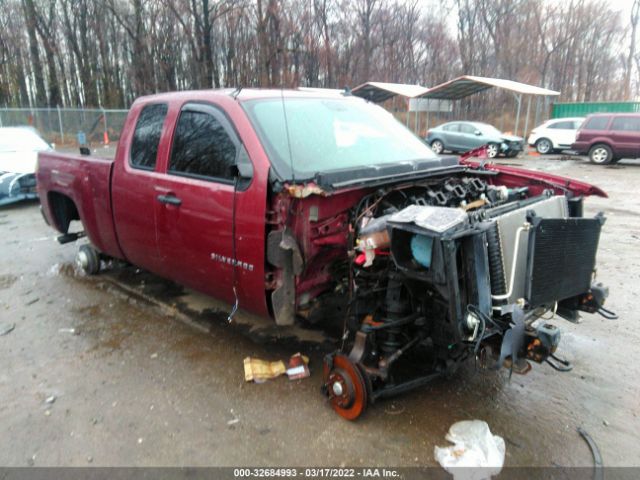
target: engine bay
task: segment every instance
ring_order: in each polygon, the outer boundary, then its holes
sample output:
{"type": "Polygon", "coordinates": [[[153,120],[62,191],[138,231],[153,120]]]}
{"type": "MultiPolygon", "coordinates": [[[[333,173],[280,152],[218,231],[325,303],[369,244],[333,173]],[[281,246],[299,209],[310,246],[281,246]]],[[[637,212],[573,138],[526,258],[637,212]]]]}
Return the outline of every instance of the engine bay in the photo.
{"type": "Polygon", "coordinates": [[[534,362],[546,362],[559,371],[570,369],[570,363],[554,355],[560,342],[560,329],[546,320],[557,314],[575,322],[579,310],[609,314],[602,305],[608,290],[594,282],[597,245],[604,216],[589,219],[582,217],[582,198],[551,188],[510,187],[497,184],[494,176],[480,171],[375,189],[360,199],[350,213],[351,248],[348,254],[348,276],[342,290],[349,296],[344,333],[350,346],[325,358],[325,390],[335,410],[345,418],[356,419],[370,402],[422,385],[444,375],[451,375],[466,359],[475,358],[476,366],[489,369],[509,368],[512,373],[526,373],[534,362]]]}

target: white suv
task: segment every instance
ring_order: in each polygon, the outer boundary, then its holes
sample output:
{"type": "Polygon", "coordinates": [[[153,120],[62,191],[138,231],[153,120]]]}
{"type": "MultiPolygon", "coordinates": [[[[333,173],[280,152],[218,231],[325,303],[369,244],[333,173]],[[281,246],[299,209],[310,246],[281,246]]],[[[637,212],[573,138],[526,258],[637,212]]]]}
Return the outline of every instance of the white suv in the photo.
{"type": "Polygon", "coordinates": [[[569,149],[575,140],[577,131],[585,119],[584,117],[573,117],[571,118],[562,118],[549,120],[533,130],[532,130],[528,139],[528,144],[535,147],[538,153],[543,154],[553,153],[555,151],[569,149]]]}

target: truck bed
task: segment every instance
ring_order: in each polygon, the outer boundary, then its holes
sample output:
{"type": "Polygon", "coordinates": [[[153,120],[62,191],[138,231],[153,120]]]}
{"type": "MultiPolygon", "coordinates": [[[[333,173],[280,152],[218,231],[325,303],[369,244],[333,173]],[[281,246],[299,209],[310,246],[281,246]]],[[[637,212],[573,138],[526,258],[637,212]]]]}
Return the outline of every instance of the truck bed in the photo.
{"type": "Polygon", "coordinates": [[[68,233],[70,220],[81,220],[86,234],[90,240],[100,251],[117,258],[123,258],[116,237],[113,219],[111,196],[111,179],[113,167],[113,159],[52,152],[39,153],[37,173],[36,174],[39,194],[45,217],[49,223],[62,233],[68,233]]]}

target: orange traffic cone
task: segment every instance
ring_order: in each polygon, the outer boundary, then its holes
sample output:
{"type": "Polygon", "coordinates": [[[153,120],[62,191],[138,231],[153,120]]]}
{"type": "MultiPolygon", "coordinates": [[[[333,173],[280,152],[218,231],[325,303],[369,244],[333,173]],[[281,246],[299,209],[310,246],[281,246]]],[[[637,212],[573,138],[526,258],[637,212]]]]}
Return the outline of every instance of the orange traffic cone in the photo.
{"type": "Polygon", "coordinates": [[[105,147],[106,146],[108,146],[110,142],[109,139],[108,133],[105,129],[103,139],[105,147]]]}

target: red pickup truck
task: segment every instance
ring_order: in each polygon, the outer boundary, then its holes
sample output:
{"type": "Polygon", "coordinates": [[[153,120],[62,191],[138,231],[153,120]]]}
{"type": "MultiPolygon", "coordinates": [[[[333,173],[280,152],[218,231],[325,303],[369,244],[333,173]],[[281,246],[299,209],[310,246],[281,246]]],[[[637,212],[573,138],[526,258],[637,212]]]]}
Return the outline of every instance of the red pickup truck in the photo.
{"type": "Polygon", "coordinates": [[[380,107],[345,93],[254,90],[211,90],[153,95],[138,99],[132,106],[122,132],[114,160],[46,152],[39,154],[37,182],[45,220],[61,233],[62,244],[86,235],[91,243],[80,246],[77,263],[89,273],[97,273],[103,258],[121,259],[259,315],[271,317],[279,325],[340,325],[346,334],[344,348],[324,358],[324,389],[334,410],[347,419],[357,418],[369,403],[453,373],[466,359],[474,357],[489,368],[507,367],[522,374],[530,368],[529,360],[564,368],[554,354],[560,338],[558,327],[537,320],[548,310],[575,321],[580,310],[610,314],[602,307],[607,289],[592,283],[602,216],[583,218],[583,197],[606,194],[592,185],[544,173],[438,155],[380,107]],[[82,230],[69,231],[73,220],[81,220],[82,230]]]}

